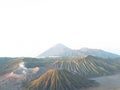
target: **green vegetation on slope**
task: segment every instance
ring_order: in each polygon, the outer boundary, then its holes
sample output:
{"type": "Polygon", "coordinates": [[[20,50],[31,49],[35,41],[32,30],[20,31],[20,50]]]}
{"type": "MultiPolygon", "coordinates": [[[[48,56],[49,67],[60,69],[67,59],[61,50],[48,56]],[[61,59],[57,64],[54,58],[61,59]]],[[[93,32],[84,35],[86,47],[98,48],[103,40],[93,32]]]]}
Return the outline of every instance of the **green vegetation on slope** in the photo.
{"type": "Polygon", "coordinates": [[[8,61],[12,59],[13,58],[5,57],[0,57],[0,66],[8,61]]]}
{"type": "Polygon", "coordinates": [[[9,60],[9,61],[5,63],[0,66],[0,75],[5,75],[3,74],[9,73],[13,71],[19,67],[19,63],[23,61],[21,58],[16,58],[12,60],[9,60]]]}

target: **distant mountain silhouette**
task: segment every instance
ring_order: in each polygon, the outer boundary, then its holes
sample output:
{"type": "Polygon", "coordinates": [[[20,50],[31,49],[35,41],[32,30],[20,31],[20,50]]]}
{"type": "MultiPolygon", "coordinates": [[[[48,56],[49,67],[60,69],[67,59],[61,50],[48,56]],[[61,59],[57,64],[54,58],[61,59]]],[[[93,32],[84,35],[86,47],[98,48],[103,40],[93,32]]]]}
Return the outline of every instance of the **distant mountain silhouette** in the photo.
{"type": "Polygon", "coordinates": [[[105,50],[96,49],[84,48],[77,50],[73,50],[69,48],[64,45],[60,44],[58,44],[53,47],[49,49],[43,53],[38,56],[39,57],[70,57],[75,56],[86,55],[90,55],[103,58],[115,58],[120,57],[119,55],[104,51],[105,50]]]}
{"type": "Polygon", "coordinates": [[[39,57],[43,56],[43,57],[56,56],[67,56],[63,54],[68,54],[66,53],[71,52],[71,49],[67,47],[66,46],[61,44],[58,44],[53,47],[49,49],[40,55],[39,56],[39,57]]]}

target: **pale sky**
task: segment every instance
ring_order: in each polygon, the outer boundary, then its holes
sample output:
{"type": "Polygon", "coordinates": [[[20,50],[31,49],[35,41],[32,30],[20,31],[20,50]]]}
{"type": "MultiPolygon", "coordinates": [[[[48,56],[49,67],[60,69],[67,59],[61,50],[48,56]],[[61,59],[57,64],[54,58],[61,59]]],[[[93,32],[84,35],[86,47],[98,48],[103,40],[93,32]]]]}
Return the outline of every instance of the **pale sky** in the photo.
{"type": "Polygon", "coordinates": [[[120,1],[118,0],[0,0],[0,56],[5,57],[3,56],[19,57],[24,56],[28,56],[33,57],[38,55],[57,43],[61,43],[73,49],[79,49],[83,47],[102,49],[116,53],[120,54],[120,40],[119,42],[120,36],[120,1]]]}

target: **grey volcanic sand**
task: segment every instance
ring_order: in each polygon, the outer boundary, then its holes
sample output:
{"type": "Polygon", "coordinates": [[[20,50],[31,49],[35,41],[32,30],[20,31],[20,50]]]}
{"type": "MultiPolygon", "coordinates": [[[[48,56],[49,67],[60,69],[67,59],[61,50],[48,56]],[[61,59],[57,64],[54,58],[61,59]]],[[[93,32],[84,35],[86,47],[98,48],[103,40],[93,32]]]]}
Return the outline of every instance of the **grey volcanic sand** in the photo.
{"type": "Polygon", "coordinates": [[[106,76],[97,78],[93,78],[93,80],[94,80],[100,84],[98,87],[95,87],[91,88],[93,87],[86,89],[82,89],[85,90],[120,90],[120,74],[115,74],[117,75],[106,76]]]}

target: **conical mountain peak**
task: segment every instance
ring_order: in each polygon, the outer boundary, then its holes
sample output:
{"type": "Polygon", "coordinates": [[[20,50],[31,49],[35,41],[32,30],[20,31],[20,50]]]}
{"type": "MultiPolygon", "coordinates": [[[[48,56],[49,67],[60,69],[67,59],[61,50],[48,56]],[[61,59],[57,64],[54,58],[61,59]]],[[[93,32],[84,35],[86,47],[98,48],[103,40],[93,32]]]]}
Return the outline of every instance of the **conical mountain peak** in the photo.
{"type": "Polygon", "coordinates": [[[59,43],[54,46],[58,47],[66,47],[66,46],[60,43],[59,43]]]}
{"type": "Polygon", "coordinates": [[[39,78],[33,81],[26,86],[27,89],[25,90],[76,90],[80,88],[87,87],[95,85],[95,82],[94,82],[90,80],[84,79],[86,78],[80,77],[80,76],[76,74],[76,75],[69,72],[65,70],[61,70],[51,69],[48,71],[39,78]]]}
{"type": "Polygon", "coordinates": [[[40,55],[39,54],[39,58],[41,56],[49,57],[52,56],[61,56],[70,51],[71,51],[71,49],[62,44],[56,44],[56,45],[52,47],[40,55]]]}
{"type": "Polygon", "coordinates": [[[57,48],[58,49],[62,48],[67,49],[71,49],[66,46],[60,43],[59,43],[52,47],[53,48],[57,48]]]}

